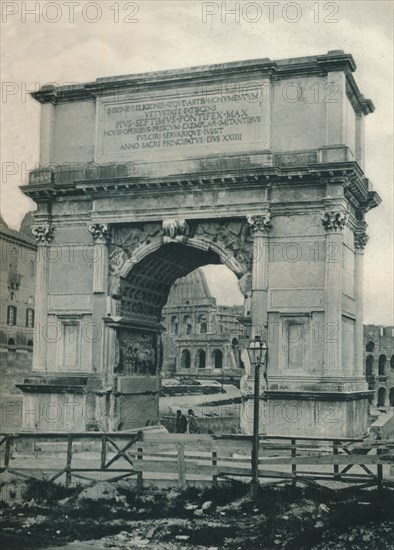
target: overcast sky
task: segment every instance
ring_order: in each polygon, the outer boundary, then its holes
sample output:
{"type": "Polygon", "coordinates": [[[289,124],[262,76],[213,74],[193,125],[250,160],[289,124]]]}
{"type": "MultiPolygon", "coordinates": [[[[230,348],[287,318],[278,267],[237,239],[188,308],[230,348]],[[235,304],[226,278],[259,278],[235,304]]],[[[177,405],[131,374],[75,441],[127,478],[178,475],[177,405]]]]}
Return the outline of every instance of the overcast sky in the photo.
{"type": "MultiPolygon", "coordinates": [[[[217,13],[203,17],[204,2],[184,0],[180,1],[96,2],[61,2],[2,2],[2,78],[3,82],[1,143],[2,151],[2,215],[10,227],[17,228],[25,212],[34,208],[34,204],[18,190],[18,186],[26,181],[26,171],[34,166],[38,159],[39,121],[39,107],[25,92],[48,82],[65,83],[90,81],[98,77],[256,58],[275,59],[325,53],[329,50],[340,49],[352,53],[358,66],[355,77],[363,94],[374,101],[377,111],[366,120],[366,173],[383,199],[382,205],[367,215],[370,239],[365,254],[365,323],[393,324],[393,262],[393,165],[392,161],[393,139],[393,2],[368,1],[312,2],[279,2],[238,2],[239,21],[221,8],[223,2],[205,2],[205,10],[217,13]],[[41,4],[35,16],[25,12],[35,4],[41,4]],[[7,176],[4,171],[16,173],[7,176]]],[[[218,290],[223,289],[223,278],[217,285],[211,271],[209,280],[218,290]]],[[[227,2],[227,10],[237,9],[236,2],[227,2]]],[[[227,293],[220,300],[225,303],[227,293]]]]}

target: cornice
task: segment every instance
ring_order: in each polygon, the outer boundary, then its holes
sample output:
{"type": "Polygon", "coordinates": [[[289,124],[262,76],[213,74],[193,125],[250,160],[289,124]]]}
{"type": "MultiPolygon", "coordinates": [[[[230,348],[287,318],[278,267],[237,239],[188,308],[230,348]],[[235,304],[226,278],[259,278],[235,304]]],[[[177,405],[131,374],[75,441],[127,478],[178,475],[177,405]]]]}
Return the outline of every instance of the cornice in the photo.
{"type": "Polygon", "coordinates": [[[55,104],[65,102],[95,100],[97,96],[129,89],[140,92],[154,87],[165,86],[178,86],[192,83],[197,84],[226,80],[236,77],[271,78],[275,80],[298,76],[325,75],[329,72],[341,71],[346,74],[349,90],[355,109],[366,114],[374,111],[373,101],[365,99],[359,90],[352,75],[356,68],[352,55],[339,50],[335,50],[323,55],[277,60],[272,60],[268,58],[231,62],[226,63],[144,73],[124,75],[97,79],[93,82],[83,83],[75,85],[61,86],[46,85],[30,95],[39,102],[55,104]]]}
{"type": "Polygon", "coordinates": [[[37,247],[34,243],[24,239],[23,237],[18,238],[17,236],[12,236],[2,231],[0,231],[0,242],[3,241],[10,242],[10,243],[25,247],[33,251],[37,251],[37,247]]]}
{"type": "Polygon", "coordinates": [[[345,196],[354,207],[366,211],[379,205],[381,200],[378,194],[371,189],[371,185],[356,162],[339,162],[309,164],[299,167],[289,166],[260,166],[240,171],[220,171],[201,174],[197,173],[174,175],[163,177],[139,177],[125,175],[127,171],[117,171],[118,177],[110,177],[110,170],[106,170],[100,178],[91,176],[80,168],[76,168],[74,172],[70,168],[68,184],[57,182],[61,175],[61,170],[51,172],[51,178],[47,175],[48,170],[34,171],[30,179],[31,183],[21,187],[22,191],[38,203],[51,201],[72,196],[93,199],[121,196],[158,196],[170,193],[211,190],[222,190],[224,186],[228,189],[267,189],[275,185],[293,187],[301,184],[305,186],[322,184],[333,185],[342,185],[345,189],[345,196]],[[43,173],[41,181],[39,172],[43,173]]]}

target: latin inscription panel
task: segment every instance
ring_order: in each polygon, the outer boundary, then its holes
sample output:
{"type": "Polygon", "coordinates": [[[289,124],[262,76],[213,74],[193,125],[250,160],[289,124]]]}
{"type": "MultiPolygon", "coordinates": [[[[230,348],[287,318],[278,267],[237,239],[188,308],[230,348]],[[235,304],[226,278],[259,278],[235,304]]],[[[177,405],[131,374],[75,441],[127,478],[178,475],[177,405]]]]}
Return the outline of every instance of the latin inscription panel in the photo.
{"type": "Polygon", "coordinates": [[[229,93],[215,93],[163,96],[163,94],[148,98],[104,99],[100,99],[97,147],[97,160],[109,162],[119,160],[136,160],[153,162],[156,160],[197,158],[202,156],[229,153],[230,154],[262,151],[262,129],[263,121],[261,101],[261,95],[256,87],[250,87],[249,91],[229,93]]]}

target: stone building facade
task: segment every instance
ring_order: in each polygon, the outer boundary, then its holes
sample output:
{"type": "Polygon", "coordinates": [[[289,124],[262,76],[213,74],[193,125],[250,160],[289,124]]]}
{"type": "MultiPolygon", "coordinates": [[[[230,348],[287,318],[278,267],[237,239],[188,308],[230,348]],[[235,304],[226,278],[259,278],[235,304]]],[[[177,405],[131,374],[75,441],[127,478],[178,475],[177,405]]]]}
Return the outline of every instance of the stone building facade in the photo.
{"type": "Polygon", "coordinates": [[[244,373],[244,366],[240,356],[244,335],[244,326],[239,322],[238,318],[243,315],[243,306],[227,306],[217,305],[216,300],[211,294],[205,275],[201,269],[197,269],[185,277],[177,280],[171,289],[167,303],[163,309],[163,323],[166,329],[162,336],[163,346],[163,372],[168,375],[174,374],[182,376],[196,376],[204,378],[238,382],[244,373]]]}
{"type": "Polygon", "coordinates": [[[364,356],[366,377],[370,390],[375,391],[371,397],[371,403],[380,409],[385,409],[389,407],[394,407],[394,327],[388,326],[364,325],[364,356]]]}
{"type": "MultiPolygon", "coordinates": [[[[58,261],[36,262],[36,322],[52,331],[33,348],[33,374],[23,383],[25,409],[58,410],[58,418],[48,427],[44,415],[29,416],[25,429],[80,429],[96,419],[101,426],[123,431],[159,421],[162,311],[174,282],[203,265],[224,264],[235,273],[248,305],[250,335],[260,334],[268,342],[267,387],[261,382],[261,429],[268,434],[336,437],[355,437],[366,433],[369,393],[364,373],[363,338],[363,253],[366,243],[366,214],[381,201],[364,172],[364,119],[375,107],[361,92],[354,77],[356,65],[352,55],[338,50],[325,54],[294,59],[260,59],[184,69],[97,79],[93,82],[61,87],[45,86],[31,95],[41,104],[40,168],[31,172],[23,191],[37,203],[35,234],[42,257],[57,254],[58,261]]],[[[245,363],[241,427],[251,433],[253,413],[253,367],[245,363]]]]}
{"type": "Polygon", "coordinates": [[[1,382],[0,386],[1,414],[0,422],[3,429],[17,429],[21,426],[22,406],[22,392],[14,385],[23,382],[24,377],[31,373],[33,348],[35,343],[34,333],[35,321],[35,282],[36,260],[36,245],[31,230],[32,214],[28,213],[23,220],[19,231],[9,228],[2,218],[0,218],[0,247],[1,261],[0,292],[0,368],[1,382]]]}

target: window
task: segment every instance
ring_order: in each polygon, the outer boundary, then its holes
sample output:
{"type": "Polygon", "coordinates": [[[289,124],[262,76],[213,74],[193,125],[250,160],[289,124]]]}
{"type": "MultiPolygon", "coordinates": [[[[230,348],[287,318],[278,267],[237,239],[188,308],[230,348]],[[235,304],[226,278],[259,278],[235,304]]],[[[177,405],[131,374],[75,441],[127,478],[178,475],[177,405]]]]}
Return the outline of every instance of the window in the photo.
{"type": "Polygon", "coordinates": [[[11,337],[8,341],[8,346],[15,346],[15,340],[12,338],[11,337]]]}
{"type": "Polygon", "coordinates": [[[386,356],[383,354],[379,356],[378,367],[378,375],[380,376],[384,376],[385,374],[386,356]]]}
{"type": "Polygon", "coordinates": [[[377,404],[378,408],[379,406],[381,407],[385,406],[386,393],[386,389],[384,388],[379,388],[378,393],[378,397],[377,404]]]}
{"type": "Polygon", "coordinates": [[[214,368],[217,369],[222,369],[223,365],[223,355],[221,350],[215,350],[214,353],[214,368]]]}
{"type": "Polygon", "coordinates": [[[32,308],[28,308],[26,311],[26,327],[29,328],[34,328],[35,313],[33,309],[32,308]]]}
{"type": "Polygon", "coordinates": [[[174,315],[171,319],[171,334],[176,335],[178,334],[178,329],[179,325],[178,322],[178,318],[175,316],[174,315]]]}
{"type": "Polygon", "coordinates": [[[198,352],[197,356],[198,368],[203,369],[205,368],[206,364],[206,355],[205,351],[200,349],[198,352]]]}
{"type": "Polygon", "coordinates": [[[14,292],[11,292],[10,295],[10,301],[16,301],[16,296],[14,292]]]}
{"type": "Polygon", "coordinates": [[[31,295],[28,299],[28,304],[30,305],[34,305],[34,299],[31,295]]]}
{"type": "Polygon", "coordinates": [[[392,387],[390,388],[389,397],[389,401],[390,407],[394,407],[394,387],[392,387]]]}
{"type": "Polygon", "coordinates": [[[16,247],[14,247],[11,249],[10,260],[10,265],[9,263],[10,271],[16,273],[17,272],[18,266],[18,251],[16,247]]]}
{"type": "Polygon", "coordinates": [[[374,350],[375,345],[373,341],[369,341],[366,346],[366,351],[369,352],[373,352],[374,350]]]}
{"type": "Polygon", "coordinates": [[[372,376],[373,376],[373,368],[374,358],[372,355],[368,355],[366,359],[366,377],[368,378],[372,376]]]}
{"type": "Polygon", "coordinates": [[[190,354],[189,350],[185,349],[182,351],[181,358],[181,368],[184,369],[189,369],[190,367],[190,354]]]}
{"type": "Polygon", "coordinates": [[[33,348],[33,342],[32,340],[28,340],[27,345],[29,347],[33,348]]]}
{"type": "Polygon", "coordinates": [[[394,369],[394,355],[392,355],[390,359],[390,365],[391,369],[394,369]]]}
{"type": "Polygon", "coordinates": [[[190,316],[185,316],[183,321],[184,323],[184,330],[187,335],[190,335],[192,331],[192,321],[190,316]]]}
{"type": "Polygon", "coordinates": [[[202,315],[199,320],[200,333],[202,334],[206,334],[207,333],[208,323],[207,317],[204,315],[202,315]]]}
{"type": "Polygon", "coordinates": [[[7,324],[10,325],[16,325],[17,313],[17,308],[14,306],[8,306],[7,313],[7,324]]]}

